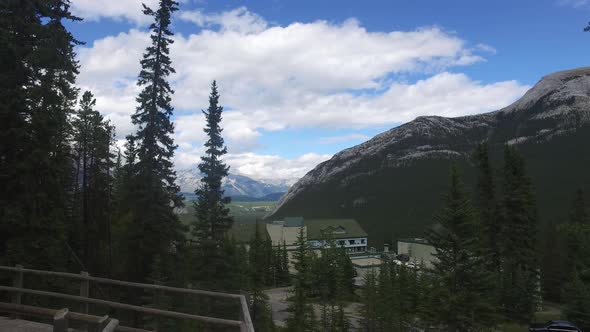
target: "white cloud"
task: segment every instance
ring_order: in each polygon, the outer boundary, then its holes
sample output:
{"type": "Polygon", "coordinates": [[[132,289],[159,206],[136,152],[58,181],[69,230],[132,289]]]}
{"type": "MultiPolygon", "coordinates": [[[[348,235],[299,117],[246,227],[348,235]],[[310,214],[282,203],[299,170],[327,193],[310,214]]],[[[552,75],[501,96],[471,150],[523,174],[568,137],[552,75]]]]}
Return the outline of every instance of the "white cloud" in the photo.
{"type": "Polygon", "coordinates": [[[371,138],[368,135],[352,133],[354,134],[350,134],[341,136],[321,137],[318,141],[318,143],[323,144],[331,144],[344,142],[355,141],[365,141],[371,138]]]}
{"type": "MultiPolygon", "coordinates": [[[[289,128],[360,128],[398,124],[421,115],[457,116],[493,110],[505,106],[523,94],[527,87],[513,81],[485,84],[471,79],[463,74],[450,72],[450,68],[457,68],[484,60],[477,52],[494,53],[491,46],[482,43],[470,49],[462,39],[437,27],[421,28],[413,31],[369,32],[353,19],[337,24],[321,21],[309,23],[293,23],[286,26],[272,26],[261,17],[242,7],[231,11],[211,14],[196,11],[181,13],[180,17],[201,27],[198,33],[187,35],[176,35],[171,50],[173,65],[178,72],[170,78],[175,92],[173,103],[176,108],[176,143],[180,145],[178,163],[199,160],[192,147],[202,145],[204,120],[200,110],[206,107],[211,80],[216,79],[220,87],[221,104],[227,106],[223,121],[224,133],[231,154],[252,161],[254,157],[248,153],[259,147],[258,141],[264,131],[274,131],[289,128]],[[417,82],[401,82],[394,79],[417,73],[428,77],[417,82]]],[[[82,89],[91,89],[97,97],[97,107],[115,123],[120,138],[133,129],[128,120],[135,109],[135,97],[139,90],[135,84],[141,56],[149,42],[149,33],[133,29],[128,32],[98,40],[91,45],[79,48],[81,71],[78,81],[82,89]]],[[[258,165],[260,174],[267,171],[266,166],[252,162],[240,167],[251,172],[258,165]]],[[[271,170],[269,174],[287,177],[278,170],[271,170]]],[[[275,159],[260,156],[266,161],[275,159]]]]}
{"type": "Polygon", "coordinates": [[[256,14],[248,11],[246,7],[240,7],[233,10],[220,13],[204,13],[200,11],[182,11],[180,15],[181,19],[195,23],[197,26],[205,28],[214,27],[219,27],[224,31],[232,31],[240,33],[257,33],[261,32],[267,28],[268,24],[263,18],[256,14]]]}
{"type": "Polygon", "coordinates": [[[566,5],[571,6],[575,8],[585,7],[590,5],[590,0],[560,0],[557,2],[561,5],[566,5]]]}
{"type": "Polygon", "coordinates": [[[275,155],[261,155],[253,153],[243,153],[239,154],[228,154],[225,159],[231,167],[230,171],[264,181],[273,181],[279,179],[283,180],[290,185],[303,176],[314,167],[318,164],[331,158],[331,155],[323,154],[308,153],[296,158],[290,159],[275,155]]]}
{"type": "Polygon", "coordinates": [[[158,0],[76,0],[71,2],[72,13],[89,21],[95,21],[107,17],[118,19],[124,19],[129,20],[137,24],[144,24],[148,23],[150,19],[143,14],[142,2],[153,9],[157,7],[158,0]]]}

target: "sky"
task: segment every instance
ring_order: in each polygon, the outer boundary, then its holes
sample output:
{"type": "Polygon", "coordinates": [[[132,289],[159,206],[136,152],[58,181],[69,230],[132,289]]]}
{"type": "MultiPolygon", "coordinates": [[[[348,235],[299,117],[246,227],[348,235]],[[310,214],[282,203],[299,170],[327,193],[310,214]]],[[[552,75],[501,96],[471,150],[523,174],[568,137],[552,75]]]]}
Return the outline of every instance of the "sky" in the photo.
{"type": "MultiPolygon", "coordinates": [[[[222,124],[228,149],[225,159],[234,173],[273,183],[292,183],[321,162],[343,149],[362,143],[377,134],[424,115],[459,116],[497,110],[518,99],[543,76],[556,71],[586,66],[590,57],[590,33],[582,32],[590,18],[590,0],[505,0],[485,1],[461,0],[363,0],[273,0],[244,1],[180,0],[180,10],[175,12],[171,28],[175,34],[170,56],[176,71],[169,79],[175,92],[173,96],[176,152],[174,162],[178,170],[195,167],[203,151],[204,117],[201,110],[207,108],[211,81],[217,80],[224,110],[222,124]]],[[[80,66],[77,84],[82,91],[91,90],[96,97],[98,110],[116,126],[118,144],[122,145],[125,136],[135,130],[129,119],[136,106],[135,98],[140,90],[136,84],[141,56],[149,42],[149,17],[142,15],[141,0],[71,0],[71,11],[85,20],[66,25],[76,38],[86,43],[76,49],[80,66]]],[[[158,0],[143,0],[146,5],[156,9],[158,0]]]]}

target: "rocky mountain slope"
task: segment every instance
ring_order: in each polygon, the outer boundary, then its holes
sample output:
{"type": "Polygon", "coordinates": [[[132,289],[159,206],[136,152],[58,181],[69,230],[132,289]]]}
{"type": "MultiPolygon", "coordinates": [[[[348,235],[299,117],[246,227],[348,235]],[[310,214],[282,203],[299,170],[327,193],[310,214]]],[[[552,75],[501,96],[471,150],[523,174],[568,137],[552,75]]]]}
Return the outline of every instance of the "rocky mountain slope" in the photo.
{"type": "MultiPolygon", "coordinates": [[[[261,198],[271,194],[287,192],[289,186],[282,184],[273,184],[255,180],[246,176],[235,174],[229,174],[228,177],[224,178],[222,185],[226,195],[229,196],[246,196],[254,198],[261,198]]],[[[177,183],[181,188],[181,192],[192,193],[200,183],[202,176],[197,167],[193,168],[177,171],[177,183]]]]}
{"type": "Polygon", "coordinates": [[[463,171],[468,186],[474,183],[474,169],[469,157],[478,142],[489,141],[497,169],[501,167],[501,151],[504,144],[516,144],[524,155],[538,195],[540,215],[546,221],[557,221],[567,217],[568,206],[575,189],[580,186],[590,192],[590,97],[590,67],[554,73],[545,77],[520,99],[511,105],[495,112],[454,118],[431,116],[422,117],[378,135],[363,144],[341,151],[325,162],[319,165],[292,186],[269,218],[291,215],[338,217],[356,217],[369,233],[376,245],[396,237],[420,235],[424,227],[430,223],[432,214],[440,204],[440,195],[445,189],[451,159],[456,161],[463,171]]]}

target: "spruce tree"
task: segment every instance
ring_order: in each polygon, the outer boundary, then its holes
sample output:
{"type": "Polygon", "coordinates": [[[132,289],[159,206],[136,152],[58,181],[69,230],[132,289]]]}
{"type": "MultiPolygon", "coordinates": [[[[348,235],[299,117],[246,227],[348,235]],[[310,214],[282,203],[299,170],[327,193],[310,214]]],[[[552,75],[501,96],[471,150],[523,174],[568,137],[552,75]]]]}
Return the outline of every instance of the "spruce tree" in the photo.
{"type": "Polygon", "coordinates": [[[229,210],[225,205],[230,203],[230,197],[225,197],[222,187],[222,179],[228,175],[229,168],[220,158],[227,153],[227,149],[224,145],[224,141],[221,135],[222,131],[221,124],[223,108],[219,104],[219,95],[216,82],[213,81],[209,98],[209,107],[204,113],[206,120],[206,126],[204,130],[207,135],[205,155],[201,157],[201,163],[197,166],[203,175],[200,186],[194,191],[198,199],[194,202],[196,220],[192,226],[192,230],[196,243],[194,250],[197,275],[194,278],[198,286],[205,289],[220,290],[225,290],[224,279],[231,268],[227,257],[220,251],[227,232],[234,221],[229,215],[229,210]]]}
{"type": "Polygon", "coordinates": [[[576,269],[573,274],[571,282],[566,285],[564,292],[564,305],[565,303],[564,313],[567,319],[577,324],[578,327],[584,330],[590,329],[590,272],[586,276],[587,280],[583,280],[576,269]]]}
{"type": "Polygon", "coordinates": [[[103,274],[107,269],[107,250],[110,225],[110,212],[112,176],[111,169],[112,165],[110,148],[113,143],[114,128],[99,112],[94,109],[96,101],[90,91],[86,91],[81,98],[79,111],[75,113],[75,118],[72,123],[73,133],[74,158],[76,162],[73,208],[77,217],[73,236],[79,249],[79,256],[84,265],[77,268],[84,268],[92,274],[103,274]]]}
{"type": "Polygon", "coordinates": [[[501,225],[499,215],[499,208],[496,195],[496,191],[494,179],[494,171],[490,161],[488,145],[486,143],[482,143],[477,146],[474,157],[478,170],[478,179],[476,189],[476,204],[478,215],[478,231],[481,238],[478,245],[479,249],[484,257],[486,262],[486,266],[489,271],[495,273],[499,278],[500,258],[500,243],[501,225]]]}
{"type": "Polygon", "coordinates": [[[280,260],[281,270],[281,275],[280,279],[283,284],[288,284],[290,279],[289,263],[288,252],[286,247],[286,243],[287,242],[283,241],[280,260]]]}
{"type": "Polygon", "coordinates": [[[250,241],[249,260],[249,272],[250,270],[249,283],[250,311],[253,323],[257,331],[272,331],[274,328],[272,317],[268,302],[268,296],[263,292],[268,269],[267,262],[267,243],[260,231],[258,222],[257,221],[254,236],[250,241]]]}
{"type": "Polygon", "coordinates": [[[378,331],[378,327],[379,315],[378,317],[379,296],[377,282],[377,274],[374,269],[370,269],[364,276],[364,286],[361,295],[361,302],[363,306],[361,310],[362,316],[363,318],[361,322],[364,331],[371,332],[378,331]]]}
{"type": "Polygon", "coordinates": [[[527,175],[523,158],[514,147],[506,145],[504,155],[504,196],[503,201],[502,254],[502,303],[504,307],[505,315],[511,319],[524,322],[529,321],[536,309],[539,301],[539,276],[536,246],[537,226],[536,204],[531,181],[527,175]]]}
{"type": "Polygon", "coordinates": [[[299,233],[295,244],[297,248],[294,253],[294,267],[298,273],[293,278],[294,283],[289,305],[287,310],[292,314],[287,320],[287,331],[298,332],[303,332],[316,331],[316,321],[313,306],[310,300],[313,280],[312,272],[313,254],[310,249],[306,239],[305,226],[302,225],[299,229],[299,233]]]}
{"type": "Polygon", "coordinates": [[[492,281],[490,273],[484,268],[483,261],[475,249],[474,242],[478,240],[475,228],[475,213],[466,196],[457,169],[453,166],[450,177],[450,188],[444,199],[445,206],[435,216],[436,225],[428,233],[428,240],[435,249],[434,255],[437,259],[432,270],[435,285],[429,307],[429,312],[436,324],[449,331],[476,331],[493,325],[495,321],[493,315],[494,309],[487,296],[492,281]]]}
{"type": "Polygon", "coordinates": [[[79,64],[75,59],[74,47],[80,44],[64,26],[65,22],[81,20],[70,13],[68,0],[43,1],[26,0],[22,1],[9,0],[0,3],[0,43],[2,67],[0,71],[0,97],[3,101],[0,110],[0,185],[3,189],[0,199],[0,255],[6,264],[21,263],[43,269],[64,269],[71,257],[68,251],[65,236],[68,232],[71,203],[72,166],[69,118],[73,110],[78,90],[74,86],[79,64]]]}
{"type": "Polygon", "coordinates": [[[575,192],[575,197],[572,203],[572,207],[570,212],[569,225],[562,227],[567,230],[567,261],[571,273],[575,268],[579,271],[584,270],[586,264],[590,262],[586,256],[585,250],[588,246],[587,240],[584,236],[584,232],[579,228],[590,227],[590,219],[586,205],[584,192],[580,189],[575,192]]]}
{"type": "Polygon", "coordinates": [[[163,260],[172,259],[175,249],[184,239],[182,227],[173,209],[182,205],[182,197],[178,194],[179,188],[175,183],[176,176],[173,167],[172,160],[176,147],[172,138],[174,127],[170,119],[172,115],[171,96],[173,92],[166,78],[174,72],[169,55],[169,45],[173,43],[170,27],[172,13],[177,10],[177,2],[170,0],[160,0],[158,9],[154,10],[144,5],[142,13],[153,18],[154,22],[150,25],[151,35],[151,45],[147,47],[140,62],[142,67],[137,83],[142,89],[136,100],[138,104],[135,112],[131,117],[132,123],[138,127],[138,131],[128,138],[129,144],[134,144],[134,163],[129,165],[131,190],[128,203],[125,207],[131,223],[126,228],[126,239],[128,258],[126,262],[127,270],[127,278],[137,281],[143,281],[150,272],[156,254],[163,260]]]}

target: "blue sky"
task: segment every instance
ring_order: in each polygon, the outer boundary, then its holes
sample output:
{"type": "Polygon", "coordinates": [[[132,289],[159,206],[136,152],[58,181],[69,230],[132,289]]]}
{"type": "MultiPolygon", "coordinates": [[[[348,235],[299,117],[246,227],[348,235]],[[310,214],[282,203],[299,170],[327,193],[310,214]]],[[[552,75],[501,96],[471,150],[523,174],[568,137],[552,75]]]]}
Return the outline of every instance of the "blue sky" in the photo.
{"type": "MultiPolygon", "coordinates": [[[[198,162],[203,138],[201,109],[206,107],[208,86],[213,78],[218,80],[225,109],[224,126],[230,154],[226,158],[234,172],[265,180],[292,182],[319,163],[342,149],[358,144],[381,132],[421,115],[459,116],[498,109],[517,99],[541,77],[552,72],[588,65],[590,34],[582,31],[590,16],[590,0],[448,1],[431,0],[397,1],[208,1],[184,0],[173,20],[176,42],[171,51],[177,74],[170,78],[176,91],[174,98],[177,151],[175,159],[178,168],[186,168],[198,162]]],[[[72,0],[72,11],[85,18],[85,22],[68,24],[71,31],[86,44],[78,49],[81,67],[78,85],[95,93],[99,110],[114,122],[120,137],[133,130],[128,117],[134,111],[135,84],[140,56],[148,42],[147,22],[140,12],[139,0],[72,0]]],[[[153,7],[157,0],[145,0],[153,7]]]]}

